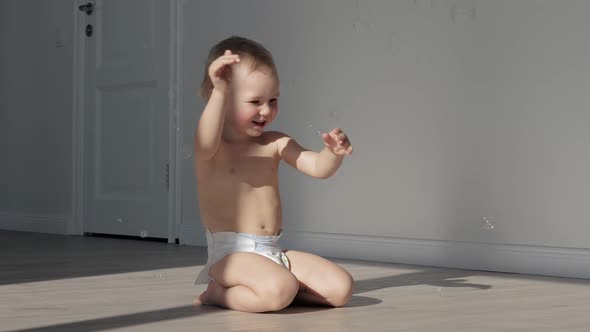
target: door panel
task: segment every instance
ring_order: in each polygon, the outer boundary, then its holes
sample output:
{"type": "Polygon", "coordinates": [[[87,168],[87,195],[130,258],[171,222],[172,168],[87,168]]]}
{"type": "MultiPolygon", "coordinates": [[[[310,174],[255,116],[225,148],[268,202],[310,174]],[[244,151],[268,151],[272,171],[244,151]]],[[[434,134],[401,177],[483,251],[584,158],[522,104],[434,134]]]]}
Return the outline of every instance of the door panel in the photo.
{"type": "Polygon", "coordinates": [[[169,49],[170,1],[110,0],[96,1],[93,13],[89,16],[81,12],[86,18],[86,23],[92,26],[93,34],[85,39],[84,180],[84,232],[155,237],[168,238],[168,195],[167,170],[169,143],[169,116],[170,54],[169,49]]]}

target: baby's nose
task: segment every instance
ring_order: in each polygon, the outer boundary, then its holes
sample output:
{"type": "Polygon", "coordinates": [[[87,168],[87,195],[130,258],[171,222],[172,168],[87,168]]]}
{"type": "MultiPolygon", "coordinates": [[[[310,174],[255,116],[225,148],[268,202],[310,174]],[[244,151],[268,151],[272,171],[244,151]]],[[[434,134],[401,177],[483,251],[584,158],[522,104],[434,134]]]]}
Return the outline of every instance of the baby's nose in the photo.
{"type": "Polygon", "coordinates": [[[266,115],[270,114],[270,107],[267,102],[266,104],[262,105],[261,109],[260,110],[260,114],[262,115],[266,115]]]}

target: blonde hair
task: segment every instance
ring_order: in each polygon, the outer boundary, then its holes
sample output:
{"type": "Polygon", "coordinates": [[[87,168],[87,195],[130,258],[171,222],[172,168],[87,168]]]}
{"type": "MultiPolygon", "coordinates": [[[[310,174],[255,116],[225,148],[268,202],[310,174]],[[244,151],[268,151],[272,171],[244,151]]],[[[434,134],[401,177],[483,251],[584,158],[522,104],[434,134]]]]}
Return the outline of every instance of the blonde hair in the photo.
{"type": "Polygon", "coordinates": [[[232,36],[219,42],[212,47],[209,52],[205,67],[204,74],[199,93],[200,97],[207,101],[214,86],[213,85],[208,73],[208,70],[212,62],[224,54],[225,50],[229,50],[234,54],[238,54],[243,61],[245,57],[252,61],[252,70],[256,70],[258,67],[263,66],[268,67],[272,72],[272,74],[277,75],[277,72],[275,63],[271,53],[261,44],[253,40],[238,36],[232,36]]]}

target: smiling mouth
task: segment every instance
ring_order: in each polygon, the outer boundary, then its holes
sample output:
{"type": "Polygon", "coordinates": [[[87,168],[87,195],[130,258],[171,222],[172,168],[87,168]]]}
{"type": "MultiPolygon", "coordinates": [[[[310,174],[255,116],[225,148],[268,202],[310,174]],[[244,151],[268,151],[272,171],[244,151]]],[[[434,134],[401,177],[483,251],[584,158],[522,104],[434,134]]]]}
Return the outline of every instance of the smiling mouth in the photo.
{"type": "Polygon", "coordinates": [[[252,123],[253,123],[257,126],[264,126],[266,123],[266,121],[252,121],[252,123]]]}

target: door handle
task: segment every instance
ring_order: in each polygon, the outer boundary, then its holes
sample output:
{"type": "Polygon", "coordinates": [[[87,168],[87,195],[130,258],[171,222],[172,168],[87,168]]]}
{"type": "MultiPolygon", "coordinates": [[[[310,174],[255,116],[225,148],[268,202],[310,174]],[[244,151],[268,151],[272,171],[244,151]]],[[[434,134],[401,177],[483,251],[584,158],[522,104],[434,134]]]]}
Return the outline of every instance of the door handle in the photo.
{"type": "Polygon", "coordinates": [[[88,15],[91,15],[94,9],[94,4],[89,2],[90,3],[88,3],[84,5],[79,6],[79,10],[84,12],[88,15]]]}

